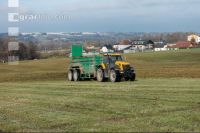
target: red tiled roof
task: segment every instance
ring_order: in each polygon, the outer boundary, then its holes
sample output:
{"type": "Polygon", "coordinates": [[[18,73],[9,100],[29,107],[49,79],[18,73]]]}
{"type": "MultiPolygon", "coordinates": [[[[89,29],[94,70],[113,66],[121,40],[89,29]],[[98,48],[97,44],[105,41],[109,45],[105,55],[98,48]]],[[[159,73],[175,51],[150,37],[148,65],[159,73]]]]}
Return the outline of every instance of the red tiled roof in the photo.
{"type": "Polygon", "coordinates": [[[120,45],[129,45],[130,44],[130,40],[121,40],[120,43],[120,45]]]}
{"type": "Polygon", "coordinates": [[[187,48],[192,47],[194,46],[190,43],[192,42],[188,42],[180,41],[179,43],[178,41],[174,47],[177,48],[187,48]]]}

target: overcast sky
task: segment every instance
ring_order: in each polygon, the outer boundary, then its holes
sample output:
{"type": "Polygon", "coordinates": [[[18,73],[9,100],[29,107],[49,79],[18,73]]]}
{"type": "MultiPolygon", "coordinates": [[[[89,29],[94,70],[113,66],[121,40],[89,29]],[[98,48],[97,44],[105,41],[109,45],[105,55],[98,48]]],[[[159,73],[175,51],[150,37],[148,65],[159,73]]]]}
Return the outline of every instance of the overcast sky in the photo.
{"type": "Polygon", "coordinates": [[[19,0],[20,9],[8,8],[7,0],[0,0],[0,32],[7,32],[7,26],[19,26],[21,32],[79,32],[83,31],[87,32],[168,32],[185,31],[200,32],[200,0],[19,0]],[[57,19],[45,20],[41,20],[25,21],[18,23],[8,23],[7,13],[15,12],[19,11],[23,15],[32,15],[45,14],[53,17],[57,15],[64,15],[69,19],[61,20],[57,19]]]}

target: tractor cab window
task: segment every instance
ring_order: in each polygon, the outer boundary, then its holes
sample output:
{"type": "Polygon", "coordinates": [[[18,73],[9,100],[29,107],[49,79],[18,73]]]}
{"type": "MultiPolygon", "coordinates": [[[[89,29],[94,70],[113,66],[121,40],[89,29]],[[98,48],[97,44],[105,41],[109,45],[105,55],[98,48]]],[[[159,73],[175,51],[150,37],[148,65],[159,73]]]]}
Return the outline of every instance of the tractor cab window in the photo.
{"type": "Polygon", "coordinates": [[[117,61],[123,61],[124,60],[122,56],[104,56],[103,62],[106,63],[115,63],[117,61]]]}
{"type": "Polygon", "coordinates": [[[103,62],[106,63],[115,63],[115,59],[114,61],[110,56],[104,56],[103,62]]]}
{"type": "Polygon", "coordinates": [[[104,56],[103,61],[104,63],[108,63],[109,61],[109,56],[104,56]]]}
{"type": "Polygon", "coordinates": [[[124,60],[122,56],[112,56],[110,57],[113,62],[119,61],[123,61],[124,60]]]}

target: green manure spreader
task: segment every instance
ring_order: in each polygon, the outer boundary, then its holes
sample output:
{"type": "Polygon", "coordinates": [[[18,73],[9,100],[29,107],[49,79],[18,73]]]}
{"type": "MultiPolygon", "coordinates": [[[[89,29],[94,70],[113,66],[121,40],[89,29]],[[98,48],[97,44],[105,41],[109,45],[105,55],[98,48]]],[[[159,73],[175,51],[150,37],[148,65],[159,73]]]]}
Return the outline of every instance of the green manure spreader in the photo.
{"type": "Polygon", "coordinates": [[[72,45],[72,53],[70,59],[70,63],[68,71],[68,80],[71,81],[78,81],[86,79],[94,79],[100,81],[98,82],[103,82],[109,79],[113,82],[120,82],[123,77],[126,81],[130,80],[131,81],[135,81],[136,75],[133,67],[127,62],[126,62],[121,54],[113,53],[105,53],[107,54],[84,56],[83,53],[83,46],[81,45],[72,45]]]}

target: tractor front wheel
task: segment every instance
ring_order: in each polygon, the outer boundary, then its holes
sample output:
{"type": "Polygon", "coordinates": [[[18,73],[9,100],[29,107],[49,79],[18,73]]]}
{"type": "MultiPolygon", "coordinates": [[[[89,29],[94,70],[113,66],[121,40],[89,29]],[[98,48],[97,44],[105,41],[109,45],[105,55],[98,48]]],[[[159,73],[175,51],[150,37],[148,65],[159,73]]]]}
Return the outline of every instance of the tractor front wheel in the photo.
{"type": "Polygon", "coordinates": [[[128,77],[123,78],[126,80],[124,81],[129,81],[131,79],[128,77]]]}
{"type": "Polygon", "coordinates": [[[121,79],[119,71],[111,70],[110,75],[110,81],[113,82],[120,82],[121,79]]]}

